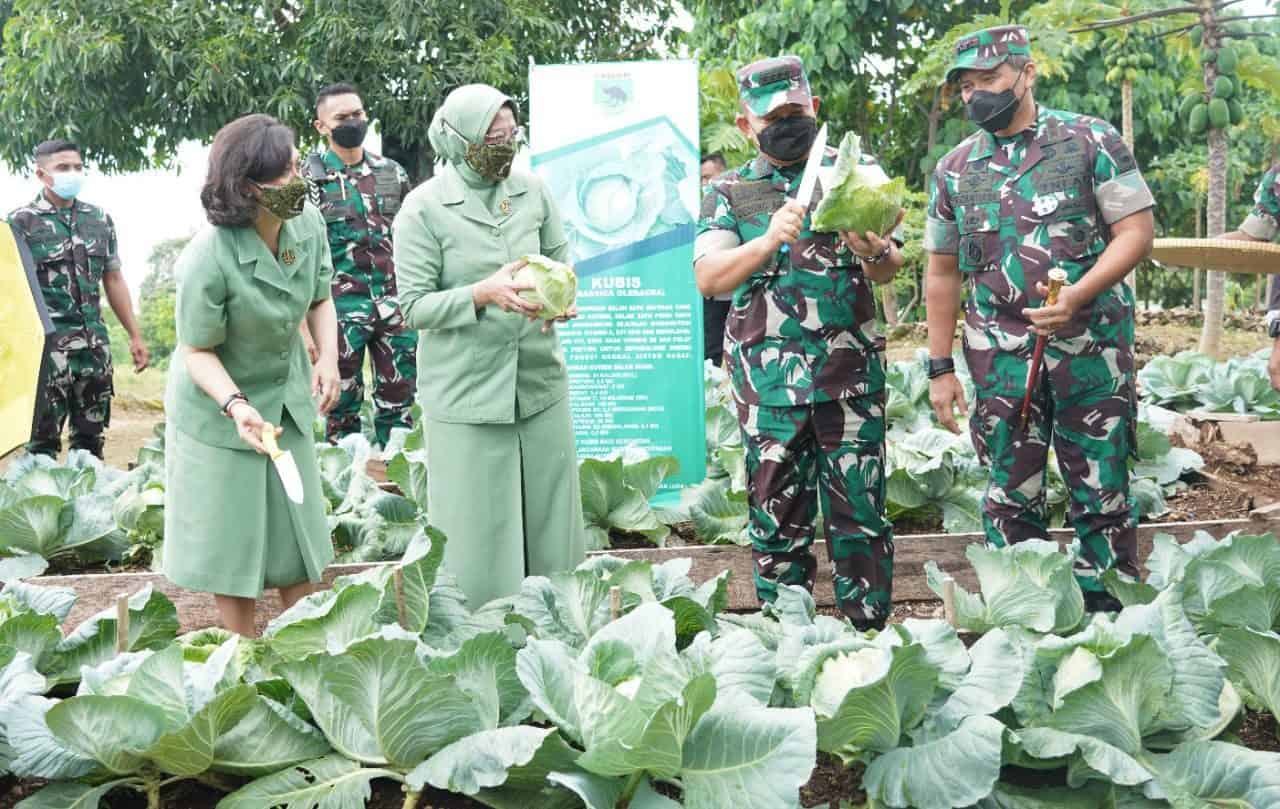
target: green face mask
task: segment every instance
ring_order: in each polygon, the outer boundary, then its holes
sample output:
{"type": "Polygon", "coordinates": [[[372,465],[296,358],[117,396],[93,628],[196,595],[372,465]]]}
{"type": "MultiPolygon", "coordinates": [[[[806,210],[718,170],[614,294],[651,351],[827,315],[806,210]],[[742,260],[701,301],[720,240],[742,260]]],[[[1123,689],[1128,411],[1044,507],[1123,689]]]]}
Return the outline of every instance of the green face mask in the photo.
{"type": "Polygon", "coordinates": [[[465,159],[468,165],[483,177],[492,181],[499,181],[508,178],[518,147],[518,141],[514,139],[505,144],[468,144],[465,159]]]}
{"type": "Polygon", "coordinates": [[[277,217],[282,220],[292,219],[302,213],[307,196],[307,182],[300,177],[295,177],[283,186],[270,186],[254,183],[260,190],[259,205],[277,217]]]}

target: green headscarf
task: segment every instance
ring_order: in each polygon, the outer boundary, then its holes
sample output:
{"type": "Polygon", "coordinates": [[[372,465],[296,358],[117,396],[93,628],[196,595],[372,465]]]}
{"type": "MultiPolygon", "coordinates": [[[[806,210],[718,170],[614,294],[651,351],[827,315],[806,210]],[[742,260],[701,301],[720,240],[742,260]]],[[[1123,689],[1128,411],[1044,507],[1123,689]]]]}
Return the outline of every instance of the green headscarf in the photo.
{"type": "Polygon", "coordinates": [[[458,88],[450,93],[435,114],[428,131],[429,140],[436,153],[457,171],[466,184],[473,189],[493,188],[503,181],[489,179],[481,175],[469,165],[466,158],[468,146],[482,144],[495,116],[504,105],[510,105],[515,112],[515,104],[510,98],[495,88],[485,84],[470,84],[458,88]]]}

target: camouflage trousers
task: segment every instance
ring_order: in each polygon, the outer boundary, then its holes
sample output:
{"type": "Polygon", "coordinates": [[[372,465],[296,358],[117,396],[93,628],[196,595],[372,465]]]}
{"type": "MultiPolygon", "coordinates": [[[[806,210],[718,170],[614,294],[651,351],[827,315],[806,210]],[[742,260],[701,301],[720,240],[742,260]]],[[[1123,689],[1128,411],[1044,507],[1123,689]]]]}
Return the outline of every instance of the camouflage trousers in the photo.
{"type": "Polygon", "coordinates": [[[105,344],[86,347],[82,339],[76,348],[57,348],[50,350],[47,359],[48,374],[38,400],[36,417],[31,439],[26,448],[29,453],[57,456],[61,449],[61,434],[65,424],[70,423],[69,448],[86,450],[99,458],[103,458],[104,430],[109,425],[113,380],[113,369],[109,346],[105,344]]]}
{"type": "MultiPolygon", "coordinates": [[[[980,460],[990,468],[990,480],[983,501],[983,522],[988,546],[998,547],[1032,538],[1048,538],[1047,470],[1049,449],[1052,445],[1068,496],[1068,519],[1082,548],[1075,575],[1085,591],[1103,591],[1098,575],[1113,567],[1131,576],[1138,577],[1135,505],[1129,486],[1129,457],[1136,451],[1135,414],[1132,381],[1124,374],[1118,381],[1107,372],[1085,374],[1078,364],[1103,361],[1095,356],[1062,360],[1073,364],[1068,372],[1043,373],[1034,393],[1027,432],[1020,431],[1021,397],[998,396],[979,388],[970,422],[972,439],[980,460]],[[1060,392],[1054,387],[1070,376],[1100,381],[1089,388],[1060,392]]],[[[1002,354],[1000,362],[1020,363],[1024,379],[1028,360],[1002,354]]]]}
{"type": "Polygon", "coordinates": [[[738,406],[738,414],[744,437],[750,509],[749,532],[753,547],[754,577],[759,600],[773,601],[779,584],[800,585],[812,591],[818,562],[812,551],[817,513],[821,507],[837,603],[843,614],[861,629],[882,626],[890,613],[894,550],[891,525],[885,517],[884,439],[885,433],[883,393],[812,405],[786,407],[738,406]]]}
{"type": "Polygon", "coordinates": [[[339,326],[339,370],[342,381],[340,399],[327,419],[326,438],[332,442],[361,430],[360,413],[365,394],[363,366],[367,349],[371,364],[376,442],[385,446],[394,427],[412,427],[410,413],[416,381],[416,357],[417,333],[402,326],[399,310],[380,311],[378,306],[369,296],[343,295],[335,300],[339,326]]]}

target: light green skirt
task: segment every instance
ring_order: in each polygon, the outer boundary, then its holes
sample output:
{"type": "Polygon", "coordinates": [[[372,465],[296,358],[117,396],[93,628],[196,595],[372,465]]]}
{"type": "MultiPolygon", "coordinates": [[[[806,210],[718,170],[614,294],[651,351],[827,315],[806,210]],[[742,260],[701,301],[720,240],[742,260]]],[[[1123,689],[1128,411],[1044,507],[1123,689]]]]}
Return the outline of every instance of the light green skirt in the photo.
{"type": "Polygon", "coordinates": [[[258,599],[265,589],[321,581],[321,574],[334,557],[325,515],[324,500],[312,435],[301,432],[286,410],[279,446],[292,452],[304,485],[304,503],[296,506],[288,498],[270,459],[247,448],[243,451],[211,446],[169,424],[166,429],[165,533],[163,551],[163,574],[176,585],[192,590],[258,599]]]}
{"type": "Polygon", "coordinates": [[[444,569],[456,576],[472,610],[494,599],[515,594],[526,575],[546,575],[578,566],[585,556],[585,538],[574,440],[567,397],[543,411],[510,424],[458,424],[426,419],[424,424],[428,461],[428,513],[430,522],[447,536],[444,559],[444,569]]]}

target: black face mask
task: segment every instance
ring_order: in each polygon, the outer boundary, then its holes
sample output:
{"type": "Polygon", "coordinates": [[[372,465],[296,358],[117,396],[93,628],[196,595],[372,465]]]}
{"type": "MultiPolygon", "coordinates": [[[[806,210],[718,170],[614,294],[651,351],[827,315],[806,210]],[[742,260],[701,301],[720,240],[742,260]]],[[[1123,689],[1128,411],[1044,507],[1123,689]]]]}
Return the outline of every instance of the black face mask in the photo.
{"type": "Polygon", "coordinates": [[[974,91],[966,105],[967,117],[985,130],[993,134],[1006,129],[1010,126],[1020,106],[1021,99],[1016,96],[1015,89],[1023,74],[1021,70],[1012,87],[997,93],[982,90],[974,91]]]}
{"type": "Polygon", "coordinates": [[[354,148],[361,145],[367,133],[368,121],[358,119],[345,121],[331,130],[331,135],[335,144],[343,148],[354,148]]]}
{"type": "Polygon", "coordinates": [[[792,162],[800,159],[807,154],[817,135],[817,126],[815,118],[804,115],[793,115],[775,121],[756,134],[760,149],[771,157],[783,162],[792,162]]]}

